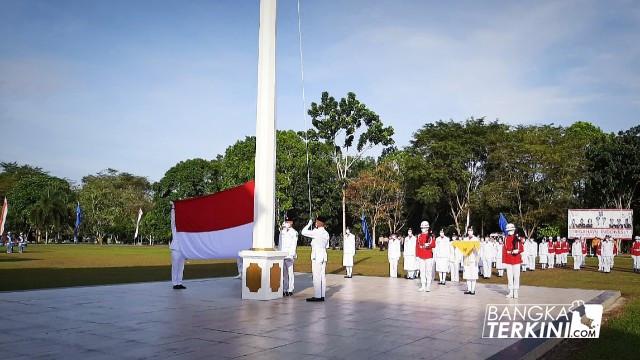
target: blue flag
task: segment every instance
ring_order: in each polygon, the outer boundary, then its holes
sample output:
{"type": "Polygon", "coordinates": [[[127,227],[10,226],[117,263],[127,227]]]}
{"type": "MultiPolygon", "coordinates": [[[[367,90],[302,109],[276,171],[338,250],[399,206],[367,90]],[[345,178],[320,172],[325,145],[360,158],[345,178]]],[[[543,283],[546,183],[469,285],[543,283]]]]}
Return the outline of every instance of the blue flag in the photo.
{"type": "Polygon", "coordinates": [[[499,224],[499,226],[504,235],[507,235],[506,227],[508,223],[508,222],[506,218],[503,213],[500,213],[499,224]]]}
{"type": "Polygon", "coordinates": [[[365,242],[365,246],[368,248],[372,248],[372,242],[371,235],[370,235],[368,227],[364,213],[363,213],[361,217],[362,230],[364,234],[365,242]]]}
{"type": "Polygon", "coordinates": [[[74,231],[74,242],[77,242],[78,238],[78,234],[79,228],[81,224],[82,220],[82,210],[78,201],[76,209],[76,217],[74,231]]]}

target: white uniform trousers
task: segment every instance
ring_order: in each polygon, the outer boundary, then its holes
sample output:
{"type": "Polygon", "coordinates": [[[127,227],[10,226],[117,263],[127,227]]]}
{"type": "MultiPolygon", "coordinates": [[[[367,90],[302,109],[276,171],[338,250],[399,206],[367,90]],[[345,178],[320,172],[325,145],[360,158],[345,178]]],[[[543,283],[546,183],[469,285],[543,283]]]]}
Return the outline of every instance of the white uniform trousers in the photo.
{"type": "Polygon", "coordinates": [[[520,281],[520,264],[510,265],[512,264],[505,264],[506,270],[507,270],[508,288],[510,291],[517,290],[519,289],[520,281]]]}
{"type": "Polygon", "coordinates": [[[612,257],[610,256],[602,256],[603,267],[603,271],[607,273],[611,271],[611,263],[612,257]]]}
{"type": "Polygon", "coordinates": [[[559,265],[559,266],[563,264],[562,259],[562,254],[556,254],[556,256],[555,263],[559,265]]]}
{"type": "Polygon", "coordinates": [[[535,269],[535,260],[536,256],[534,255],[528,255],[528,270],[534,271],[535,269]]]}
{"type": "Polygon", "coordinates": [[[568,258],[568,253],[563,253],[562,256],[562,260],[563,264],[567,264],[568,258]]]}
{"type": "Polygon", "coordinates": [[[555,255],[553,254],[548,254],[548,264],[549,268],[554,268],[555,259],[555,255]]]}
{"type": "Polygon", "coordinates": [[[173,250],[172,248],[171,253],[171,261],[172,285],[182,285],[184,266],[186,260],[182,253],[178,250],[173,250]]]}
{"type": "Polygon", "coordinates": [[[389,259],[389,265],[390,273],[390,277],[395,278],[397,277],[397,273],[398,263],[399,259],[389,259]]]}
{"type": "Polygon", "coordinates": [[[632,255],[633,263],[633,268],[636,269],[640,269],[640,256],[636,256],[632,255]]]}
{"type": "Polygon", "coordinates": [[[431,283],[433,279],[434,273],[434,263],[433,258],[428,259],[424,259],[417,257],[418,266],[420,273],[421,287],[423,288],[430,289],[431,283]]]}
{"type": "Polygon", "coordinates": [[[575,255],[577,256],[573,256],[574,263],[573,265],[573,269],[575,270],[579,270],[583,260],[582,259],[582,255],[575,255]]]}
{"type": "Polygon", "coordinates": [[[603,271],[604,265],[603,267],[603,263],[602,256],[601,255],[597,255],[598,263],[598,271],[603,271]]]}
{"type": "Polygon", "coordinates": [[[319,298],[324,298],[326,291],[326,272],[325,274],[326,266],[326,262],[322,262],[312,261],[313,287],[314,285],[314,297],[319,298]]]}
{"type": "Polygon", "coordinates": [[[491,277],[492,268],[490,259],[486,258],[483,258],[482,261],[482,265],[483,277],[491,277]]]}
{"type": "Polygon", "coordinates": [[[283,261],[284,270],[283,268],[283,284],[284,292],[294,292],[294,259],[290,258],[285,258],[283,261]]]}
{"type": "Polygon", "coordinates": [[[459,282],[459,270],[460,266],[459,262],[455,261],[451,262],[450,261],[451,280],[451,281],[455,282],[459,282]]]}

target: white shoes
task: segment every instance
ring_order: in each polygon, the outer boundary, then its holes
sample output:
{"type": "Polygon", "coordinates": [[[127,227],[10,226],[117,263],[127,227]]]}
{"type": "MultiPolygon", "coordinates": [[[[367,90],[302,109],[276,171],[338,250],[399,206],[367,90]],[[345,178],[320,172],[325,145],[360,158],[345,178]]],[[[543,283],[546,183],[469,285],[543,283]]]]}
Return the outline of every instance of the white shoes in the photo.
{"type": "Polygon", "coordinates": [[[518,291],[516,290],[514,290],[513,297],[514,299],[518,299],[519,298],[518,295],[518,291]]]}
{"type": "Polygon", "coordinates": [[[236,276],[235,275],[234,279],[241,279],[242,275],[240,274],[236,276]]]}
{"type": "Polygon", "coordinates": [[[514,291],[512,290],[510,290],[508,294],[504,297],[509,298],[513,298],[514,296],[514,291]]]}
{"type": "Polygon", "coordinates": [[[426,288],[424,287],[420,287],[418,290],[418,292],[422,292],[426,291],[426,288]]]}

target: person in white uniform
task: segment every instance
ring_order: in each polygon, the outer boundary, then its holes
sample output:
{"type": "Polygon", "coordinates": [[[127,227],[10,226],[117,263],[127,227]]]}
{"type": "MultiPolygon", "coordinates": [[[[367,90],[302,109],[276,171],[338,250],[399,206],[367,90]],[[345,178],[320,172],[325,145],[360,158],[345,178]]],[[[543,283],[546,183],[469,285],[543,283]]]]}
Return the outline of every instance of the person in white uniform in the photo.
{"type": "Polygon", "coordinates": [[[186,259],[182,253],[175,239],[175,235],[174,231],[175,227],[175,210],[174,205],[175,204],[171,203],[171,210],[170,217],[172,232],[172,238],[169,246],[171,253],[171,272],[173,289],[178,290],[182,290],[187,288],[182,284],[183,280],[183,276],[184,266],[186,259]]]}
{"type": "Polygon", "coordinates": [[[493,257],[493,253],[494,249],[492,244],[488,240],[486,237],[482,239],[480,252],[482,264],[482,272],[483,278],[488,279],[491,277],[492,268],[492,264],[491,260],[493,257]]]}
{"type": "Polygon", "coordinates": [[[313,222],[311,219],[301,233],[304,236],[311,238],[311,255],[312,273],[314,292],[314,296],[306,299],[306,301],[315,302],[320,302],[325,301],[326,285],[326,265],[328,258],[326,249],[329,247],[329,242],[330,238],[329,234],[324,228],[326,220],[323,216],[317,216],[315,223],[316,229],[311,229],[313,222]]]}
{"type": "MultiPolygon", "coordinates": [[[[468,255],[463,257],[464,270],[463,273],[463,278],[467,283],[467,290],[464,294],[475,295],[476,285],[477,280],[479,276],[479,266],[480,258],[479,249],[474,248],[468,255]]],[[[474,234],[473,228],[469,227],[467,231],[467,235],[462,241],[478,241],[478,238],[474,234]]]]}
{"type": "Polygon", "coordinates": [[[401,252],[400,239],[395,235],[397,234],[392,234],[389,239],[388,244],[388,257],[390,273],[390,277],[394,278],[397,277],[397,269],[399,258],[400,260],[401,252]]]}
{"type": "Polygon", "coordinates": [[[496,250],[496,268],[498,272],[498,277],[503,277],[504,275],[504,270],[507,268],[502,260],[503,248],[503,241],[500,237],[496,243],[497,243],[496,250]]]}
{"type": "Polygon", "coordinates": [[[530,238],[526,240],[526,244],[529,249],[527,253],[527,264],[528,270],[533,271],[535,271],[536,258],[538,254],[538,247],[536,242],[531,238],[530,238]]]}
{"type": "Polygon", "coordinates": [[[571,251],[573,259],[573,269],[576,270],[580,270],[580,266],[582,262],[582,244],[581,239],[575,239],[572,244],[571,251]]]}
{"type": "Polygon", "coordinates": [[[439,275],[439,285],[446,285],[446,280],[447,274],[450,270],[450,257],[451,247],[450,240],[445,234],[444,230],[440,230],[439,236],[436,240],[435,254],[436,271],[439,275]]]}
{"type": "Polygon", "coordinates": [[[460,264],[462,260],[462,253],[457,247],[453,246],[453,243],[458,241],[457,237],[454,236],[450,244],[450,255],[449,259],[450,273],[451,273],[450,277],[452,282],[459,282],[460,264]]]}
{"type": "Polygon", "coordinates": [[[293,295],[295,279],[294,272],[294,263],[297,256],[296,252],[298,239],[298,232],[293,227],[293,219],[287,216],[280,232],[279,250],[287,253],[283,261],[283,286],[284,296],[291,296],[293,295]]]}
{"type": "Polygon", "coordinates": [[[613,242],[609,236],[606,236],[602,244],[601,257],[602,255],[603,271],[606,273],[610,273],[611,269],[611,264],[613,256],[613,242]]]}
{"type": "Polygon", "coordinates": [[[539,262],[541,267],[541,269],[546,269],[547,265],[548,255],[548,243],[546,238],[543,238],[539,245],[538,246],[539,262]]]}
{"type": "Polygon", "coordinates": [[[346,237],[344,241],[343,248],[343,265],[346,269],[346,273],[345,278],[352,278],[353,268],[354,264],[353,260],[355,255],[356,250],[355,239],[355,235],[351,233],[350,229],[346,227],[346,237]]]}
{"type": "Polygon", "coordinates": [[[416,238],[413,234],[412,230],[409,228],[407,236],[404,241],[403,263],[403,267],[407,274],[407,279],[415,279],[416,275],[417,265],[415,249],[416,245],[416,238]]]}

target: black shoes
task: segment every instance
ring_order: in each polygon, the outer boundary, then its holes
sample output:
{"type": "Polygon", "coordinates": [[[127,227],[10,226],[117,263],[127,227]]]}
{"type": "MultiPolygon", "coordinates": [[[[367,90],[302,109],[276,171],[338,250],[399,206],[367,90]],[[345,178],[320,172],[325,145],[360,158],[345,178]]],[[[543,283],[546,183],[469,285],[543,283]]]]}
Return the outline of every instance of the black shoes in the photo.
{"type": "Polygon", "coordinates": [[[292,296],[293,294],[293,292],[285,292],[284,291],[283,296],[287,297],[288,296],[292,296]]]}
{"type": "Polygon", "coordinates": [[[175,285],[174,284],[173,289],[178,290],[186,289],[186,287],[181,284],[179,285],[175,285]]]}
{"type": "Polygon", "coordinates": [[[325,301],[324,297],[319,298],[313,297],[309,298],[307,298],[306,301],[309,302],[323,302],[325,301]]]}
{"type": "Polygon", "coordinates": [[[464,294],[469,295],[467,294],[471,294],[471,292],[467,290],[467,291],[464,292],[464,294]]]}

